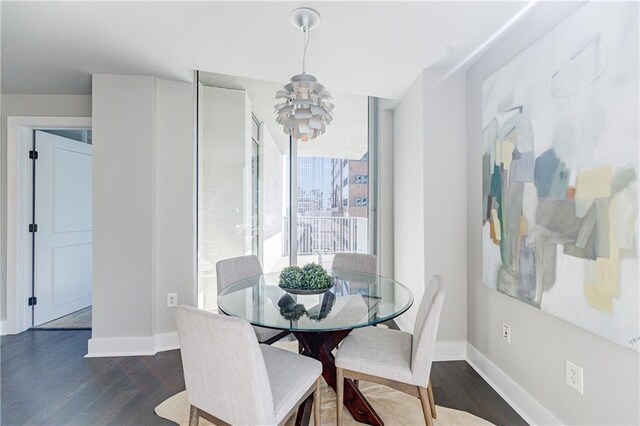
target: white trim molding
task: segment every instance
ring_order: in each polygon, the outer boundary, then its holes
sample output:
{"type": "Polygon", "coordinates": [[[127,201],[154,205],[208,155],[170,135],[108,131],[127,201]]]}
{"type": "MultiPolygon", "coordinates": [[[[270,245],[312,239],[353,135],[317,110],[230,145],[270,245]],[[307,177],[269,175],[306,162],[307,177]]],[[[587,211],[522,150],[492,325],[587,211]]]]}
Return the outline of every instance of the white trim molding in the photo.
{"type": "Polygon", "coordinates": [[[526,422],[532,425],[560,425],[563,423],[558,419],[532,396],[503,371],[474,347],[467,342],[467,361],[472,367],[526,422]]]}
{"type": "Polygon", "coordinates": [[[171,332],[169,333],[162,333],[156,335],[156,351],[159,352],[178,349],[180,348],[178,334],[177,332],[171,332]]]}
{"type": "Polygon", "coordinates": [[[91,338],[88,342],[88,352],[85,358],[115,357],[136,356],[150,356],[163,351],[179,349],[178,335],[176,331],[168,333],[162,333],[154,336],[136,337],[95,338],[91,338]]]}

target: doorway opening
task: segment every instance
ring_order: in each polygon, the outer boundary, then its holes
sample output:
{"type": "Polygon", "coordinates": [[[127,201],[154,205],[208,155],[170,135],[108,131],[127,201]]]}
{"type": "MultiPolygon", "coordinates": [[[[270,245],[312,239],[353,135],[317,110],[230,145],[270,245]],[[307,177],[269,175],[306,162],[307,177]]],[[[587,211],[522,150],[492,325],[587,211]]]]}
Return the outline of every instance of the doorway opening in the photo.
{"type": "Polygon", "coordinates": [[[30,287],[28,305],[31,310],[31,327],[39,329],[91,329],[92,279],[92,130],[87,128],[77,129],[44,129],[32,130],[32,142],[28,153],[30,169],[29,173],[30,205],[28,229],[30,250],[30,287]]]}

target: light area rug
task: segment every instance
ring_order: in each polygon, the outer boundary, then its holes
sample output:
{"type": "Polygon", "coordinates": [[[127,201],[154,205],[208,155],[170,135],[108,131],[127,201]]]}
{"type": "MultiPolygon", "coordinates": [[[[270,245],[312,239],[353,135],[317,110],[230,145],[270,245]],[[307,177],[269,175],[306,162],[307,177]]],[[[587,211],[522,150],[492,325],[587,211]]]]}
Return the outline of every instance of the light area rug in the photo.
{"type": "MultiPolygon", "coordinates": [[[[367,399],[382,419],[388,425],[425,425],[424,417],[419,399],[408,395],[385,386],[360,381],[360,388],[367,399]]],[[[156,407],[155,411],[157,415],[174,422],[181,426],[188,426],[190,406],[186,390],[169,398],[156,407]]],[[[459,426],[492,425],[492,423],[466,412],[439,406],[436,407],[437,418],[433,421],[435,426],[459,426]]],[[[323,380],[321,395],[321,425],[336,425],[336,394],[323,380]]],[[[297,342],[280,342],[274,345],[294,352],[297,348],[297,342]]],[[[345,425],[356,425],[361,424],[354,420],[346,409],[343,416],[345,425]]],[[[295,425],[295,412],[287,422],[286,426],[295,425]]],[[[204,419],[200,419],[200,426],[209,426],[212,424],[204,419]]],[[[313,416],[311,416],[311,424],[313,424],[313,416]]]]}
{"type": "MultiPolygon", "coordinates": [[[[361,382],[361,389],[368,400],[382,419],[386,425],[420,425],[425,423],[420,404],[418,399],[383,386],[379,385],[361,382]]],[[[183,391],[166,400],[154,409],[156,414],[181,426],[188,426],[190,405],[188,401],[187,391],[183,391]]],[[[492,423],[466,412],[439,406],[436,407],[437,417],[434,421],[434,425],[441,426],[447,425],[458,426],[492,425],[492,423]]],[[[336,414],[335,393],[329,386],[323,383],[321,410],[321,425],[336,425],[336,414]]],[[[345,425],[359,425],[345,409],[343,417],[345,425]]],[[[295,412],[287,421],[286,426],[295,425],[295,412]]],[[[207,420],[200,418],[200,426],[208,426],[213,425],[207,420]]],[[[310,424],[314,424],[312,415],[310,424]]]]}

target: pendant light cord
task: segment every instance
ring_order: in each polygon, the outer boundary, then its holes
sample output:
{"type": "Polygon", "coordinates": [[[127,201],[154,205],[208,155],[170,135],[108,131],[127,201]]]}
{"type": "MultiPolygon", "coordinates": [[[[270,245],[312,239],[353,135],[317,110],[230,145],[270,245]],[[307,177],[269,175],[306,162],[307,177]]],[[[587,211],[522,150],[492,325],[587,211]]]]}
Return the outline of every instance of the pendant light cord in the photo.
{"type": "Polygon", "coordinates": [[[306,72],[306,55],[309,42],[310,38],[310,32],[307,27],[302,27],[303,33],[303,39],[304,45],[302,61],[302,73],[305,74],[306,72]]]}

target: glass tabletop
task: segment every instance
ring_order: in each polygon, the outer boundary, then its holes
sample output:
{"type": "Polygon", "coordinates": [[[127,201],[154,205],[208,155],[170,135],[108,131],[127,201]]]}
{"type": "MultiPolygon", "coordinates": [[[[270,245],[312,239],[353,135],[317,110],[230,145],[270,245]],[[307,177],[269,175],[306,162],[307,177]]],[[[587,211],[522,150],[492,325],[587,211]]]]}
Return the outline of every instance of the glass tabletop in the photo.
{"type": "Polygon", "coordinates": [[[279,272],[262,275],[237,282],[224,289],[218,296],[218,306],[220,311],[228,315],[246,319],[253,325],[276,329],[296,331],[312,331],[316,332],[358,328],[376,324],[396,317],[408,310],[413,302],[413,295],[407,287],[396,281],[382,276],[334,270],[329,273],[332,274],[334,286],[324,293],[313,295],[301,295],[291,294],[278,287],[279,272]]]}

